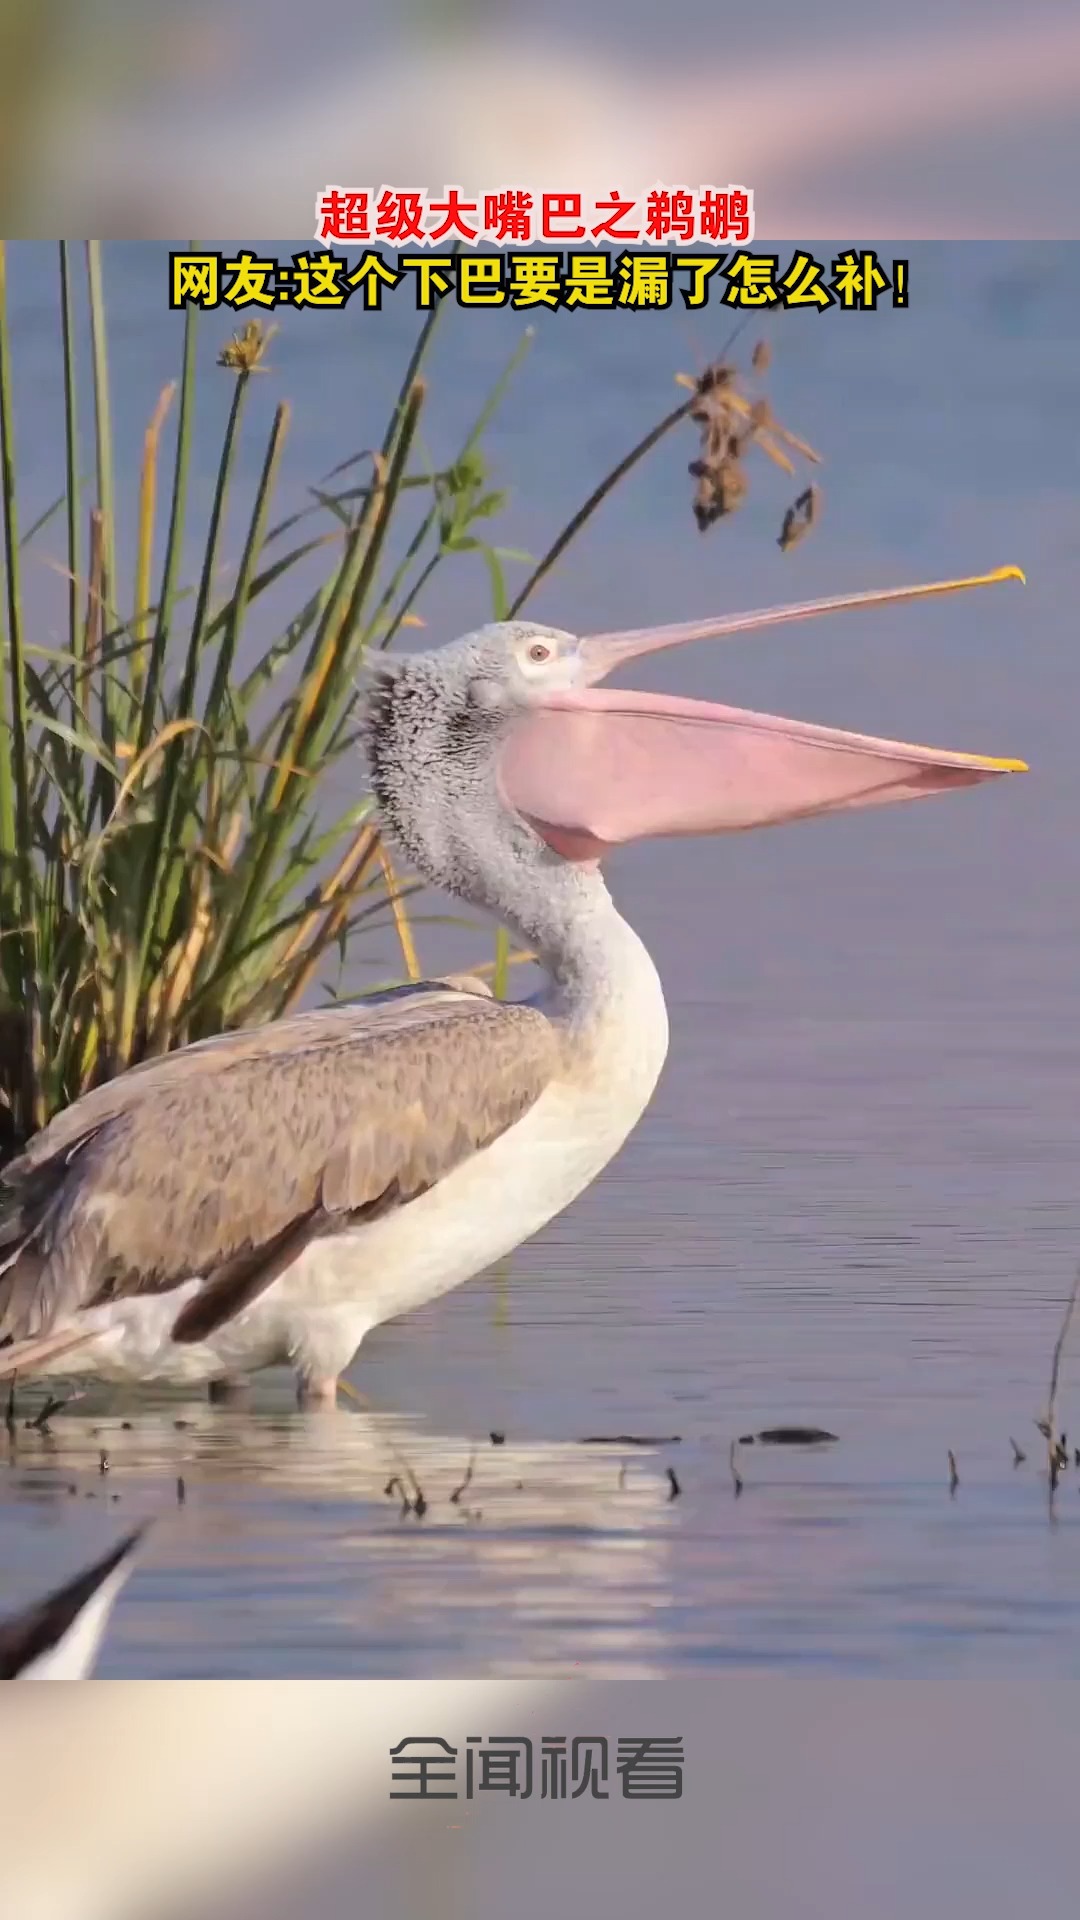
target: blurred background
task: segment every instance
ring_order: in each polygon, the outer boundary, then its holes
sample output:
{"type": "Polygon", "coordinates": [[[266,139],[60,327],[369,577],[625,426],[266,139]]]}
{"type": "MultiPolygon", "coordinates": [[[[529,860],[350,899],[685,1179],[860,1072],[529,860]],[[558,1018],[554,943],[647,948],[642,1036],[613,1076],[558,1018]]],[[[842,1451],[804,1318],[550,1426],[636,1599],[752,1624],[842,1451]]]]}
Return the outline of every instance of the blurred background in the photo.
{"type": "Polygon", "coordinates": [[[899,14],[839,0],[807,9],[796,0],[764,0],[750,8],[677,0],[658,11],[643,0],[596,0],[587,9],[564,0],[397,0],[394,5],[315,0],[298,10],[278,0],[8,0],[0,13],[0,226],[9,236],[70,233],[117,237],[310,234],[313,197],[322,184],[618,189],[737,180],[755,190],[759,237],[818,236],[857,222],[880,237],[1076,235],[1080,22],[1075,9],[1036,0],[915,0],[899,14]]]}

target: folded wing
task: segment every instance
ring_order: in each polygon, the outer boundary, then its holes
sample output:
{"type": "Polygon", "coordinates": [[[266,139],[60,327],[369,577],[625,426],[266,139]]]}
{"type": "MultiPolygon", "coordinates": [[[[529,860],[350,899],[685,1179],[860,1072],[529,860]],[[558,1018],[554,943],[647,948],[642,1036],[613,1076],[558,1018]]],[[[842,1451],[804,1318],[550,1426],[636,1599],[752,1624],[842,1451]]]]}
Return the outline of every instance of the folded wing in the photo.
{"type": "Polygon", "coordinates": [[[310,1242],[409,1202],[510,1128],[535,1102],[559,1066],[559,1036],[542,1012],[445,985],[420,985],[356,1006],[303,1014],[255,1031],[214,1038],[134,1069],[89,1094],[56,1118],[3,1173],[4,1209],[0,1222],[0,1340],[37,1341],[77,1322],[80,1310],[120,1298],[166,1292],[197,1276],[205,1283],[176,1324],[175,1338],[200,1340],[266,1288],[310,1242]]]}

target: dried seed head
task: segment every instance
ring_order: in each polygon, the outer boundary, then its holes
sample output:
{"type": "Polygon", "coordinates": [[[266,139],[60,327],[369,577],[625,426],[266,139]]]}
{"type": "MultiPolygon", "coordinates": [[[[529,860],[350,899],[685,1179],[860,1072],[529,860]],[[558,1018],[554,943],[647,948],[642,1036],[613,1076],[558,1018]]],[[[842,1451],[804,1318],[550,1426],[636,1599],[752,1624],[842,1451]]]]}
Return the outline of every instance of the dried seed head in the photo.
{"type": "Polygon", "coordinates": [[[255,371],[266,371],[261,362],[269,342],[278,329],[274,326],[264,329],[257,320],[252,320],[231,338],[218,356],[218,365],[226,369],[245,374],[255,371]]]}
{"type": "MultiPolygon", "coordinates": [[[[688,412],[700,431],[699,457],[688,466],[696,484],[691,505],[698,528],[703,531],[741,506],[749,490],[743,462],[749,448],[756,445],[769,460],[790,474],[796,472],[792,459],[777,444],[782,441],[807,460],[818,460],[814,450],[778,425],[768,399],[763,396],[752,402],[740,389],[735,368],[719,360],[705,369],[694,383],[688,376],[678,376],[682,384],[692,388],[694,396],[688,412]]],[[[782,552],[804,536],[817,515],[817,494],[809,487],[788,511],[779,540],[782,552]]],[[[765,342],[759,342],[752,355],[753,371],[762,373],[771,361],[771,351],[765,342]]]]}
{"type": "Polygon", "coordinates": [[[821,497],[819,489],[811,484],[788,509],[785,515],[778,541],[781,551],[785,552],[804,538],[818,517],[821,497]]]}
{"type": "Polygon", "coordinates": [[[706,466],[695,492],[693,507],[696,522],[700,531],[704,531],[718,519],[737,509],[745,497],[748,489],[748,482],[742,469],[734,460],[724,460],[718,464],[706,466]]]}

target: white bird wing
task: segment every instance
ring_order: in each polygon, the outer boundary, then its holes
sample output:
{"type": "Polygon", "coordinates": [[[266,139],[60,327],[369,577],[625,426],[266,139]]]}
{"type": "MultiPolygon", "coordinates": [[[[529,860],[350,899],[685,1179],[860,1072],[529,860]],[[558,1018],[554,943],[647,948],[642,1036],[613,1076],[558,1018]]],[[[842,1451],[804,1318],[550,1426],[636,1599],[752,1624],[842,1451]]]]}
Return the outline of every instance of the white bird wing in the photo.
{"type": "Polygon", "coordinates": [[[142,1527],[127,1536],[101,1560],[45,1597],[0,1622],[0,1680],[82,1680],[92,1673],[114,1604],[132,1571],[147,1528],[142,1527]]]}

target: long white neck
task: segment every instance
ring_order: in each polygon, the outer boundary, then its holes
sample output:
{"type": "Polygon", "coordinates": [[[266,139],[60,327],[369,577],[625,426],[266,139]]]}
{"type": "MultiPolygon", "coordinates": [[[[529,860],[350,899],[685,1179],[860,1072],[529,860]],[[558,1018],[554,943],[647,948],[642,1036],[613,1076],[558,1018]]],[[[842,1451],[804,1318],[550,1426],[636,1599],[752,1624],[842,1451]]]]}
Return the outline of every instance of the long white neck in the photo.
{"type": "Polygon", "coordinates": [[[540,878],[534,869],[500,874],[499,897],[484,900],[537,956],[550,984],[537,998],[547,1012],[561,1020],[582,1046],[610,1036],[617,1028],[622,1046],[647,1054],[657,1079],[668,1050],[668,1021],[660,977],[643,941],[617,910],[598,867],[552,861],[540,878]]]}

